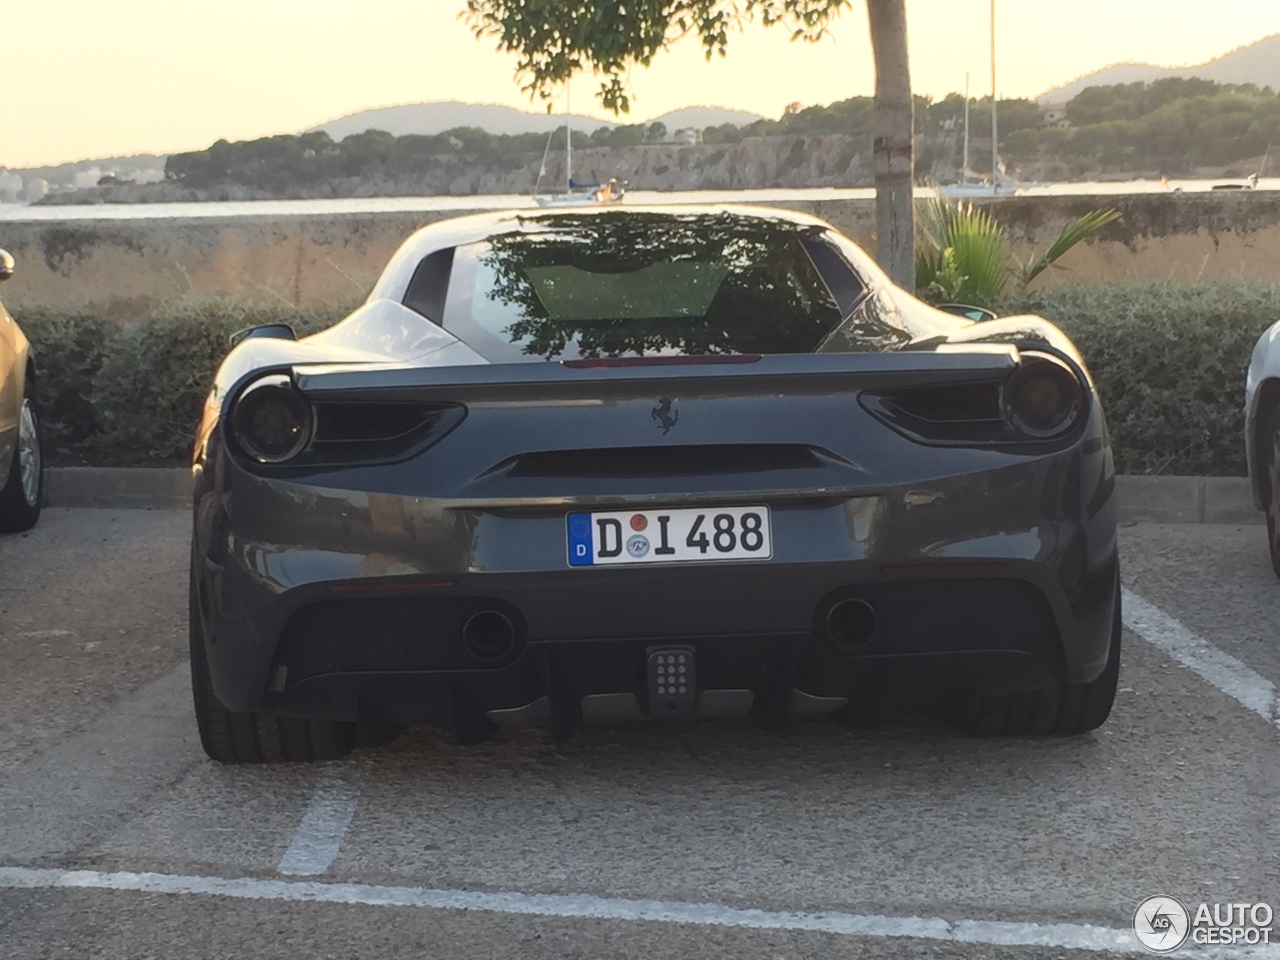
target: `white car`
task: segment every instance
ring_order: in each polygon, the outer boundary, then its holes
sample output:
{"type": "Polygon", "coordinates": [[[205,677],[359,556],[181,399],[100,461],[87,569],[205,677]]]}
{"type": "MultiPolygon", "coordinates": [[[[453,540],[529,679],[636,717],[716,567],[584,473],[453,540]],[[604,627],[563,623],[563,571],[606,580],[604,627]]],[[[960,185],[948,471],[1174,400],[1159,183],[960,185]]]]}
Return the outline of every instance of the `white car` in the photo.
{"type": "Polygon", "coordinates": [[[1268,541],[1273,568],[1280,578],[1280,321],[1264,331],[1255,345],[1246,377],[1245,405],[1246,423],[1246,456],[1255,506],[1266,513],[1268,541]]]}

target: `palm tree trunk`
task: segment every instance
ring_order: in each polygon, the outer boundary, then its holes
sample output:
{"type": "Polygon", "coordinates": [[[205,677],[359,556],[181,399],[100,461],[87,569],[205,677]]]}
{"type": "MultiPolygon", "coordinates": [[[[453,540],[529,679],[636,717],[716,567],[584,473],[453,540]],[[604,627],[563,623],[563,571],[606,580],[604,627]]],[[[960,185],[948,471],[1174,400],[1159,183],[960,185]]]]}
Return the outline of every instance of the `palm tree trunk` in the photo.
{"type": "Polygon", "coordinates": [[[907,47],[905,0],[866,0],[876,75],[873,132],[873,163],[875,175],[877,222],[877,261],[895,283],[909,290],[914,289],[913,152],[913,108],[907,47]]]}

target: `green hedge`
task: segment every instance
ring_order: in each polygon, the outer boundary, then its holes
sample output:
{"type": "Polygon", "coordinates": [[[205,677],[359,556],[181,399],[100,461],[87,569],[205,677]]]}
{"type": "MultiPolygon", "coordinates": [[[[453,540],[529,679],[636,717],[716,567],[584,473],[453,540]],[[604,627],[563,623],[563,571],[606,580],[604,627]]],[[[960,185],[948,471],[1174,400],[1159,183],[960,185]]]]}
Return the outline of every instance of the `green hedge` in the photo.
{"type": "Polygon", "coordinates": [[[340,304],[305,311],[288,304],[256,304],[222,300],[192,300],[178,303],[133,322],[110,321],[91,314],[62,314],[31,307],[11,309],[36,351],[44,428],[52,462],[103,465],[159,465],[180,463],[189,458],[194,428],[213,373],[227,351],[229,334],[251,325],[276,322],[290,322],[300,334],[315,332],[342,318],[355,304],[340,304]]]}
{"type": "Polygon", "coordinates": [[[1091,370],[1104,405],[1119,471],[1129,473],[1240,476],[1247,474],[1243,448],[1245,376],[1252,350],[1261,333],[1280,318],[1280,284],[1220,283],[1190,285],[1135,283],[1050,288],[1007,303],[1001,312],[1033,312],[1051,319],[1072,338],[1091,370]]]}
{"type": "MultiPolygon", "coordinates": [[[[1053,288],[1004,303],[1000,312],[1035,312],[1052,319],[1074,339],[1092,370],[1105,404],[1119,468],[1128,473],[1243,475],[1243,382],[1250,353],[1258,335],[1280,316],[1280,284],[1113,284],[1053,288]]],[[[88,315],[65,315],[28,307],[13,310],[38,352],[46,430],[55,463],[154,465],[180,463],[189,455],[192,431],[211,375],[225,351],[229,333],[258,323],[289,322],[303,334],[323,328],[343,316],[354,304],[334,304],[319,310],[203,299],[180,303],[138,321],[122,323],[88,315]]]]}

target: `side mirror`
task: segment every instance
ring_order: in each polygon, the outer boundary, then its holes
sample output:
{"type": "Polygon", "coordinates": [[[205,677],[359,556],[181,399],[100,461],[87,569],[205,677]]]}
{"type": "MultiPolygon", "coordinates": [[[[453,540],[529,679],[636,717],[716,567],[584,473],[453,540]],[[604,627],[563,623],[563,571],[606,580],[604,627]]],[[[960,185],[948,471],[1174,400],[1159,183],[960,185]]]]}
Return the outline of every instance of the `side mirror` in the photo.
{"type": "Polygon", "coordinates": [[[13,275],[15,268],[15,263],[14,258],[6,251],[0,248],[0,281],[8,280],[13,275]]]}
{"type": "Polygon", "coordinates": [[[233,348],[245,340],[255,338],[268,338],[281,339],[293,341],[297,339],[295,331],[291,325],[286,323],[273,323],[260,325],[243,329],[230,335],[228,344],[233,348]]]}
{"type": "Polygon", "coordinates": [[[976,322],[983,322],[997,319],[997,314],[990,310],[969,305],[948,303],[937,305],[937,309],[976,322]]]}

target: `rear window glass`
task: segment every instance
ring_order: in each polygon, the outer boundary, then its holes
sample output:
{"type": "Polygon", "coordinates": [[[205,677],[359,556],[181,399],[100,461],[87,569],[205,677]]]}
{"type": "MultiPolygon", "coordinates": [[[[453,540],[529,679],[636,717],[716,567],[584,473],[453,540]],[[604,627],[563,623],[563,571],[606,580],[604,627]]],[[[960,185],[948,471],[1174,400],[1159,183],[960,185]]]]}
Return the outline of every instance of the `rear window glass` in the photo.
{"type": "Polygon", "coordinates": [[[545,230],[512,233],[456,248],[443,325],[491,361],[686,354],[811,352],[840,324],[849,292],[841,288],[838,301],[805,247],[815,241],[802,226],[728,214],[679,216],[614,212],[547,217],[545,230]]]}
{"type": "Polygon", "coordinates": [[[730,270],[725,264],[694,261],[651,264],[625,273],[594,273],[572,263],[549,266],[532,266],[525,269],[530,286],[550,317],[569,322],[591,321],[604,317],[627,319],[703,317],[730,270]]]}

